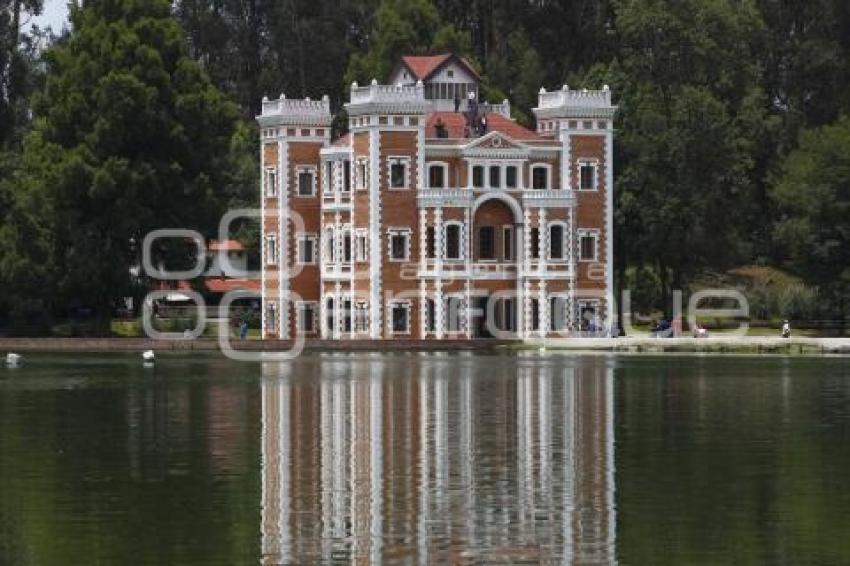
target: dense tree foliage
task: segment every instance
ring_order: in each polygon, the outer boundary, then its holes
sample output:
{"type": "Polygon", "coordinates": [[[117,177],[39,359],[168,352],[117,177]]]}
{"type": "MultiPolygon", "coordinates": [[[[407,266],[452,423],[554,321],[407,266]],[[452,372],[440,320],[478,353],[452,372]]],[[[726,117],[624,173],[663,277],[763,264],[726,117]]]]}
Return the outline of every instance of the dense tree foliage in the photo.
{"type": "MultiPolygon", "coordinates": [[[[509,98],[519,121],[531,124],[539,86],[613,87],[618,106],[616,149],[616,280],[637,288],[643,308],[669,308],[669,293],[709,274],[755,264],[790,270],[829,299],[832,317],[846,306],[846,234],[840,217],[847,184],[840,155],[850,107],[850,7],[845,0],[573,0],[561,2],[462,0],[266,0],[86,1],[73,15],[73,28],[39,59],[40,34],[20,31],[13,19],[40,10],[40,0],[0,0],[0,51],[0,233],[0,283],[19,289],[50,284],[52,301],[96,303],[120,295],[126,283],[127,241],[147,229],[177,222],[211,231],[210,220],[228,204],[251,202],[257,173],[257,136],[253,122],[263,95],[330,96],[334,110],[340,112],[351,80],[384,79],[401,54],[454,51],[468,58],[484,77],[484,95],[494,101],[509,98]]],[[[14,307],[45,310],[44,293],[5,294],[0,316],[14,307]]]]}
{"type": "Polygon", "coordinates": [[[24,143],[21,160],[7,194],[12,193],[16,213],[3,223],[3,279],[16,295],[50,297],[56,306],[87,307],[106,316],[122,297],[133,295],[129,268],[138,262],[141,239],[151,230],[164,227],[182,227],[208,231],[217,221],[226,199],[220,188],[233,185],[232,139],[237,126],[238,108],[214,88],[198,65],[187,56],[180,27],[171,16],[168,0],[102,0],[71,11],[73,31],[69,39],[54,46],[44,55],[48,68],[46,83],[32,103],[37,118],[24,143]]]}

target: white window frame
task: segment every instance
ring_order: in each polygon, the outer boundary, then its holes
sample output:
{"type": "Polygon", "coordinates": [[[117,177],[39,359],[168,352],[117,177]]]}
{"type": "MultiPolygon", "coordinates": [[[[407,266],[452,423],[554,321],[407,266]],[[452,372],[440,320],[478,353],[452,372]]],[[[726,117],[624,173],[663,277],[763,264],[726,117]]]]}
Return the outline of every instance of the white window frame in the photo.
{"type": "Polygon", "coordinates": [[[340,192],[344,195],[350,195],[354,187],[354,180],[353,178],[354,172],[352,171],[353,165],[349,159],[344,159],[340,161],[340,192]],[[346,165],[348,169],[348,186],[346,190],[346,165]]]}
{"type": "Polygon", "coordinates": [[[530,165],[529,174],[530,172],[529,187],[530,190],[549,190],[552,186],[552,165],[547,163],[535,163],[530,165]],[[534,171],[537,169],[544,169],[546,173],[546,183],[544,189],[536,189],[534,186],[534,171]]]}
{"type": "Polygon", "coordinates": [[[480,190],[487,189],[489,185],[487,176],[488,174],[488,170],[486,165],[480,162],[470,162],[468,168],[469,173],[468,182],[468,187],[473,190],[476,189],[480,190]],[[479,187],[474,184],[474,172],[476,167],[480,167],[482,170],[482,181],[479,187]]]}
{"type": "Polygon", "coordinates": [[[318,261],[318,236],[314,233],[300,233],[296,235],[296,263],[302,265],[315,265],[318,261]],[[304,259],[302,252],[303,249],[302,244],[309,240],[312,244],[312,260],[308,261],[304,259]]]}
{"type": "Polygon", "coordinates": [[[589,159],[583,158],[577,160],[578,168],[578,190],[582,192],[598,192],[598,185],[599,163],[598,159],[589,159]],[[592,188],[586,189],[582,187],[582,181],[581,172],[583,168],[589,166],[593,168],[592,188]]]}
{"type": "Polygon", "coordinates": [[[278,196],[278,176],[276,167],[267,167],[264,173],[265,197],[274,198],[278,196]]]}
{"type": "Polygon", "coordinates": [[[334,191],[334,183],[335,161],[331,160],[326,162],[325,163],[324,171],[325,181],[323,187],[323,194],[327,196],[333,195],[334,191]]]}
{"type": "Polygon", "coordinates": [[[449,175],[448,177],[449,170],[448,163],[439,161],[434,162],[428,162],[427,167],[427,174],[428,188],[444,189],[449,187],[449,175]],[[439,168],[443,170],[443,187],[435,187],[431,185],[431,168],[439,168]]]}
{"type": "Polygon", "coordinates": [[[599,230],[595,229],[577,229],[578,245],[578,260],[581,262],[594,262],[598,261],[599,253],[599,230]],[[582,239],[585,237],[590,237],[594,238],[594,257],[591,259],[582,258],[582,239]]]}
{"type": "Polygon", "coordinates": [[[368,230],[364,228],[359,228],[355,230],[354,251],[354,262],[368,262],[369,241],[368,230]]]}
{"type": "Polygon", "coordinates": [[[510,224],[502,225],[501,242],[501,256],[503,262],[511,262],[516,261],[517,254],[516,253],[516,238],[514,226],[510,224]],[[506,249],[505,245],[508,240],[510,243],[510,252],[511,250],[510,258],[507,258],[505,253],[506,249]]]}
{"type": "Polygon", "coordinates": [[[516,163],[506,163],[503,165],[502,182],[504,190],[517,190],[521,188],[521,166],[516,163]],[[508,178],[507,172],[509,168],[513,168],[515,171],[515,182],[514,186],[509,187],[507,182],[508,178]]]}
{"type": "Polygon", "coordinates": [[[394,336],[401,335],[403,336],[411,334],[411,304],[409,300],[404,300],[402,301],[392,301],[387,304],[387,316],[388,334],[394,336]],[[406,312],[406,329],[403,331],[396,331],[394,328],[393,312],[396,307],[402,307],[406,312]]]}
{"type": "Polygon", "coordinates": [[[387,231],[387,256],[389,261],[397,263],[409,261],[411,249],[411,232],[410,228],[398,227],[400,228],[389,228],[387,231]],[[396,236],[405,236],[405,257],[400,259],[398,258],[393,258],[392,253],[392,238],[396,236]]]}
{"type": "Polygon", "coordinates": [[[408,156],[388,156],[386,165],[387,177],[387,186],[389,190],[397,191],[408,190],[411,188],[411,184],[410,180],[411,174],[411,158],[408,156]],[[396,164],[402,164],[404,167],[404,181],[403,186],[399,187],[392,186],[392,166],[396,164]]]}
{"type": "Polygon", "coordinates": [[[466,236],[463,222],[455,220],[451,220],[443,222],[442,249],[440,250],[440,256],[443,260],[451,262],[460,262],[465,260],[466,236]],[[457,226],[459,230],[458,257],[453,258],[448,256],[448,228],[451,226],[457,226]]]}
{"type": "Polygon", "coordinates": [[[364,334],[369,332],[370,314],[369,303],[363,300],[354,302],[352,309],[352,332],[355,334],[364,334]]]}
{"type": "Polygon", "coordinates": [[[266,332],[278,332],[278,310],[276,301],[268,301],[264,307],[265,327],[266,332]]]}
{"type": "Polygon", "coordinates": [[[322,263],[335,263],[337,254],[336,251],[336,239],[335,237],[336,233],[333,226],[327,226],[322,232],[323,236],[320,243],[321,247],[322,263]]]}
{"type": "Polygon", "coordinates": [[[354,245],[355,247],[354,235],[350,225],[343,225],[338,233],[339,239],[338,238],[340,262],[344,265],[349,265],[354,262],[355,254],[354,245]],[[349,240],[349,255],[346,259],[345,250],[345,240],[347,236],[349,240]]]}
{"type": "Polygon", "coordinates": [[[318,330],[318,321],[320,314],[319,302],[315,301],[300,301],[297,303],[296,314],[296,328],[298,332],[306,334],[315,334],[318,330]],[[311,328],[307,330],[303,328],[305,318],[304,317],[307,307],[312,307],[313,314],[311,328]]]}
{"type": "Polygon", "coordinates": [[[315,166],[309,165],[298,165],[296,168],[296,179],[295,196],[299,198],[308,198],[315,197],[317,189],[316,182],[317,171],[315,166]],[[301,185],[300,180],[303,173],[309,173],[311,176],[311,193],[307,195],[301,193],[301,185]]]}
{"type": "Polygon", "coordinates": [[[270,232],[265,234],[265,261],[266,265],[277,265],[279,260],[278,256],[277,233],[270,232]]]}
{"type": "Polygon", "coordinates": [[[368,190],[369,162],[367,158],[363,157],[358,157],[356,160],[355,175],[355,190],[360,191],[368,190]]]}
{"type": "Polygon", "coordinates": [[[547,252],[547,260],[554,263],[566,262],[569,260],[569,256],[567,224],[563,221],[551,221],[547,223],[547,233],[546,235],[548,247],[547,252]],[[551,229],[556,226],[560,226],[562,229],[562,247],[563,257],[558,258],[552,257],[552,236],[551,229]]]}

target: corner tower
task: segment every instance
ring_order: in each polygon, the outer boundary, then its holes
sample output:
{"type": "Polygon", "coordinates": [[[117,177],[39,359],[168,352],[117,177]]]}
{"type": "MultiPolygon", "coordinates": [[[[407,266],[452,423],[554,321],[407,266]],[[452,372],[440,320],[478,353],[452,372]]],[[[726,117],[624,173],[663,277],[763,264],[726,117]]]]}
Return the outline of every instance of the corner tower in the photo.
{"type": "Polygon", "coordinates": [[[613,120],[616,108],[611,102],[611,92],[607,84],[600,90],[572,90],[565,84],[560,90],[549,92],[540,88],[538,106],[533,110],[537,120],[537,130],[540,135],[561,142],[560,174],[565,186],[575,197],[574,218],[575,242],[573,251],[576,279],[573,304],[580,321],[602,316],[611,324],[615,319],[613,274],[613,120]]]}
{"type": "Polygon", "coordinates": [[[278,100],[263,99],[262,113],[257,119],[260,129],[261,146],[262,282],[262,337],[287,339],[293,336],[296,324],[307,324],[305,317],[311,317],[310,324],[314,324],[318,298],[318,273],[316,245],[319,223],[320,199],[322,179],[320,173],[320,150],[330,143],[331,114],[328,96],[316,101],[309,99],[288,99],[282,94],[278,100]],[[296,305],[289,298],[290,290],[301,297],[296,305]]]}

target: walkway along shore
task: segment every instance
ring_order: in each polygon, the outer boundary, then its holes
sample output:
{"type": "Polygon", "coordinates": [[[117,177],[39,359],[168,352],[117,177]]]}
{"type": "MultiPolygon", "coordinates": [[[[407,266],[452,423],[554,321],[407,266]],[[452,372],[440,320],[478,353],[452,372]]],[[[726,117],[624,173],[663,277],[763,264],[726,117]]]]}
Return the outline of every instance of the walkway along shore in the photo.
{"type": "MultiPolygon", "coordinates": [[[[687,337],[673,338],[622,337],[618,338],[580,338],[512,340],[385,340],[307,340],[304,347],[306,351],[511,351],[538,350],[543,346],[548,351],[602,351],[644,353],[689,352],[746,354],[761,353],[800,354],[850,354],[850,338],[819,338],[799,337],[787,339],[776,337],[715,337],[698,339],[687,337]]],[[[138,352],[150,349],[160,352],[211,352],[219,350],[218,340],[206,338],[194,340],[158,340],[134,338],[0,338],[0,352],[14,351],[95,352],[138,352]]],[[[235,349],[249,351],[279,351],[289,349],[293,343],[283,340],[240,340],[233,338],[230,343],[235,349]]]]}

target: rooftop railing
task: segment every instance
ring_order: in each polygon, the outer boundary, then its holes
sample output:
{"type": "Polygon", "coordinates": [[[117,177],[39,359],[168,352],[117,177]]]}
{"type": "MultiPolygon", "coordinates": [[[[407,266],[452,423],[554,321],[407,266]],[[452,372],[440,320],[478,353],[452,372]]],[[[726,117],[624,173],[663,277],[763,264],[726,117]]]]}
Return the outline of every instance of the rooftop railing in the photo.
{"type": "Polygon", "coordinates": [[[538,109],[565,107],[604,108],[611,107],[611,92],[606,84],[602,90],[571,90],[565,85],[561,90],[548,92],[542,87],[539,92],[539,98],[538,109]]]}
{"type": "Polygon", "coordinates": [[[359,86],[356,82],[352,83],[350,95],[350,104],[383,103],[425,102],[424,90],[424,86],[421,81],[413,85],[382,85],[373,80],[372,84],[365,86],[359,86]]]}

